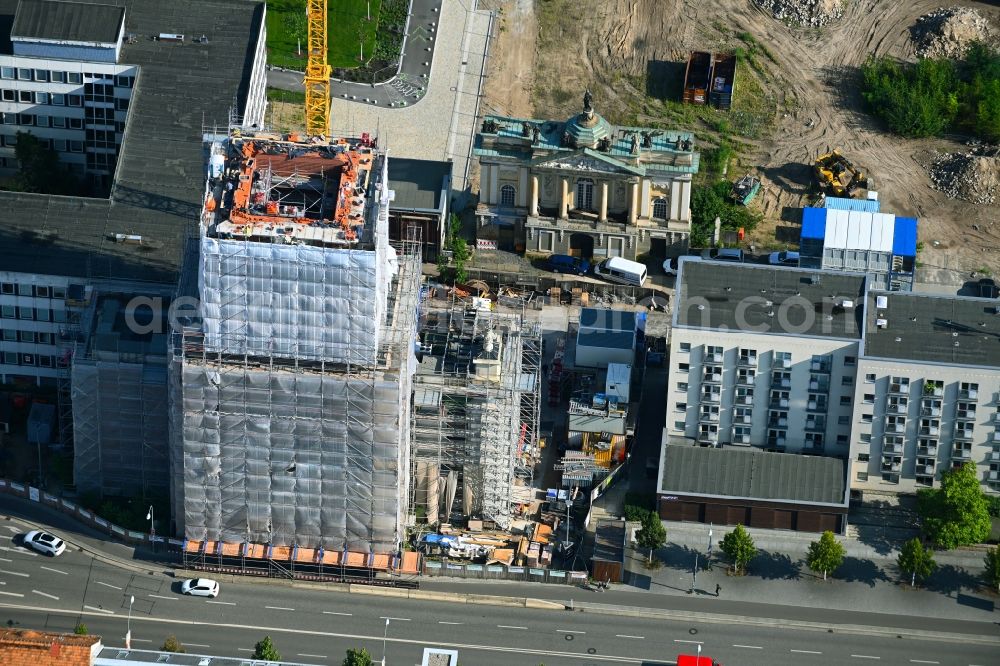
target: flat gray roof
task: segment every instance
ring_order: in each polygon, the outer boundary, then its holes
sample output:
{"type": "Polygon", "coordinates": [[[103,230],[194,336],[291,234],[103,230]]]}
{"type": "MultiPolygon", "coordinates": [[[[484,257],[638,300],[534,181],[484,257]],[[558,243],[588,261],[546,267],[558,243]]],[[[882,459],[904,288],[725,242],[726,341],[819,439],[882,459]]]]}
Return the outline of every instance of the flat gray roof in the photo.
{"type": "Polygon", "coordinates": [[[758,448],[728,447],[721,448],[668,444],[665,448],[660,491],[664,493],[688,493],[702,495],[747,498],[763,500],[846,505],[845,488],[846,462],[838,458],[770,452],[758,448]]]}
{"type": "Polygon", "coordinates": [[[113,43],[117,42],[125,11],[124,7],[75,1],[51,0],[20,0],[16,12],[11,33],[12,38],[36,39],[62,41],[113,43]]]}
{"type": "Polygon", "coordinates": [[[592,559],[597,560],[624,563],[624,557],[626,534],[626,524],[624,520],[599,520],[595,529],[595,538],[592,559]]]}
{"type": "MultiPolygon", "coordinates": [[[[245,103],[256,40],[263,14],[263,3],[249,0],[126,0],[126,30],[140,36],[136,43],[123,45],[120,62],[140,67],[132,99],[125,138],[119,158],[111,200],[0,192],[0,266],[10,271],[96,278],[108,278],[173,283],[177,279],[185,238],[196,233],[196,222],[201,210],[206,171],[202,134],[203,124],[226,132],[230,108],[236,100],[241,110],[245,103]],[[166,43],[149,38],[164,32],[186,34],[185,43],[166,43]],[[115,243],[113,234],[142,235],[143,245],[115,243]],[[194,43],[193,37],[207,36],[207,43],[194,43]]],[[[0,0],[0,26],[14,15],[18,0],[0,0]]]]}
{"type": "Polygon", "coordinates": [[[922,362],[932,362],[1000,368],[1000,300],[957,296],[922,294],[909,292],[871,292],[868,297],[864,352],[866,356],[922,362]]]}
{"type": "Polygon", "coordinates": [[[452,174],[452,162],[390,157],[388,167],[389,186],[395,194],[391,209],[428,210],[438,210],[441,205],[441,193],[445,185],[444,179],[452,174]]]}
{"type": "Polygon", "coordinates": [[[676,291],[675,326],[837,338],[860,339],[863,315],[864,274],[790,268],[711,261],[684,261],[682,265],[676,291]]]}

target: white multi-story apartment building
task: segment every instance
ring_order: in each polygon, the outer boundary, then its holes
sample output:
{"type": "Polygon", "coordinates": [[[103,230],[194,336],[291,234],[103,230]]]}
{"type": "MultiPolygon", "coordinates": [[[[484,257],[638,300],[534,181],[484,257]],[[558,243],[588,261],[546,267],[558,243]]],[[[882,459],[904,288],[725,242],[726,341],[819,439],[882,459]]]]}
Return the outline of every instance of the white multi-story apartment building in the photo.
{"type": "Polygon", "coordinates": [[[986,492],[1000,492],[1000,300],[907,293],[871,292],[866,297],[866,320],[854,400],[851,484],[853,488],[907,492],[934,485],[946,469],[973,462],[986,492]]]}
{"type": "Polygon", "coordinates": [[[787,452],[848,456],[850,423],[866,279],[864,275],[804,270],[784,270],[761,266],[685,261],[678,282],[671,350],[666,429],[667,440],[760,447],[787,452]]]}

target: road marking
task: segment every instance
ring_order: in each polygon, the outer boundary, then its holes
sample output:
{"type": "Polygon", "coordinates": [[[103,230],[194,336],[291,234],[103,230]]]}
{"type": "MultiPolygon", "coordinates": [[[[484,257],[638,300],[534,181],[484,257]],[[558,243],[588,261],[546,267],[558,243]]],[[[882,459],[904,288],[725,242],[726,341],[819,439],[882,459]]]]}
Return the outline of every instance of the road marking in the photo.
{"type": "Polygon", "coordinates": [[[461,625],[464,623],[458,622],[439,621],[439,624],[450,625],[461,625]]]}
{"type": "Polygon", "coordinates": [[[322,611],[323,614],[325,614],[343,616],[352,616],[352,613],[341,612],[329,611],[322,611]]]}
{"type": "Polygon", "coordinates": [[[13,533],[18,533],[20,532],[20,528],[8,525],[9,526],[5,526],[6,528],[7,529],[13,533]]]}
{"type": "Polygon", "coordinates": [[[789,651],[793,653],[810,654],[821,654],[823,653],[819,651],[805,650],[792,649],[789,651]]]}
{"type": "Polygon", "coordinates": [[[110,614],[114,616],[115,612],[110,610],[96,607],[87,605],[84,605],[84,608],[101,613],[110,614]]]}
{"type": "Polygon", "coordinates": [[[583,634],[587,633],[584,631],[566,630],[560,629],[555,630],[559,633],[574,634],[583,634]]]}
{"type": "Polygon", "coordinates": [[[254,652],[254,650],[247,648],[237,648],[238,651],[249,652],[254,652]]]}
{"type": "Polygon", "coordinates": [[[298,653],[297,656],[301,657],[312,658],[325,659],[328,657],[325,655],[321,655],[302,653],[298,653]]]}
{"type": "Polygon", "coordinates": [[[519,630],[526,630],[527,628],[528,627],[522,626],[497,625],[498,628],[510,629],[519,630]]]}
{"type": "Polygon", "coordinates": [[[237,604],[234,602],[224,602],[208,600],[205,603],[220,605],[229,605],[234,606],[237,604]]]}
{"type": "Polygon", "coordinates": [[[616,637],[621,638],[629,639],[644,640],[644,636],[626,635],[616,635],[616,637]]]}
{"type": "Polygon", "coordinates": [[[170,596],[164,596],[153,594],[148,594],[149,597],[160,599],[169,600],[178,600],[178,597],[170,596]]]}
{"type": "Polygon", "coordinates": [[[53,568],[44,565],[40,565],[40,568],[43,569],[56,573],[63,575],[68,575],[68,572],[66,572],[53,568]]]}
{"type": "Polygon", "coordinates": [[[9,563],[13,561],[12,559],[0,557],[0,560],[4,561],[9,563]]]}
{"type": "Polygon", "coordinates": [[[33,589],[32,592],[41,596],[42,596],[55,600],[61,599],[57,596],[48,593],[33,589]]]}
{"type": "Polygon", "coordinates": [[[133,642],[140,642],[151,643],[154,642],[150,639],[149,639],[129,638],[133,642]]]}
{"type": "Polygon", "coordinates": [[[99,584],[113,589],[119,590],[121,590],[124,588],[117,586],[101,581],[96,581],[98,585],[99,584]]]}
{"type": "Polygon", "coordinates": [[[867,659],[875,659],[877,660],[881,658],[880,656],[862,655],[853,654],[850,656],[854,658],[867,659]]]}
{"type": "Polygon", "coordinates": [[[0,573],[2,573],[23,577],[30,577],[30,574],[5,570],[0,569],[0,573]]]}
{"type": "Polygon", "coordinates": [[[749,649],[763,649],[761,646],[743,645],[738,644],[734,644],[733,647],[749,649]]]}
{"type": "Polygon", "coordinates": [[[17,553],[28,556],[37,557],[39,554],[20,548],[12,548],[4,546],[0,546],[0,550],[17,553]]]}
{"type": "Polygon", "coordinates": [[[703,642],[702,641],[698,641],[679,639],[674,639],[673,643],[674,642],[679,643],[699,644],[703,644],[703,642]]]}
{"type": "Polygon", "coordinates": [[[194,647],[209,648],[212,646],[204,644],[200,644],[185,642],[182,644],[186,647],[194,647]]]}
{"type": "Polygon", "coordinates": [[[395,621],[411,621],[410,618],[388,617],[384,616],[380,616],[379,620],[380,619],[383,619],[395,621]]]}
{"type": "Polygon", "coordinates": [[[933,661],[914,659],[910,659],[911,664],[912,663],[929,664],[938,664],[941,662],[937,661],[933,661]]]}
{"type": "Polygon", "coordinates": [[[19,593],[13,593],[0,591],[0,595],[19,597],[23,598],[24,595],[19,593]]]}
{"type": "Polygon", "coordinates": [[[279,610],[288,611],[292,611],[296,610],[294,608],[282,607],[269,606],[265,606],[266,609],[279,610]]]}

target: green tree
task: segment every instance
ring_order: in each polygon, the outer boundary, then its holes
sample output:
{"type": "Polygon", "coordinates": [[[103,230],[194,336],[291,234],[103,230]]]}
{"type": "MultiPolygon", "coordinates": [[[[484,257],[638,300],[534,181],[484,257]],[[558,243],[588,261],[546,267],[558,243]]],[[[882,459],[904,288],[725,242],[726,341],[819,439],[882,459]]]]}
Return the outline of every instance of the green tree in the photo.
{"type": "Polygon", "coordinates": [[[936,566],[931,550],[924,547],[919,538],[913,538],[905,543],[897,559],[897,564],[901,571],[911,575],[911,587],[915,587],[916,578],[925,579],[935,570],[936,566]]]}
{"type": "Polygon", "coordinates": [[[74,628],[74,634],[81,635],[85,636],[89,634],[88,627],[84,623],[80,622],[74,628]]]}
{"type": "Polygon", "coordinates": [[[911,138],[934,136],[942,133],[954,123],[959,111],[959,93],[961,86],[954,63],[946,59],[922,59],[914,65],[901,64],[889,58],[878,58],[870,57],[862,67],[863,87],[863,96],[871,111],[885,122],[893,132],[911,138]]]}
{"type": "Polygon", "coordinates": [[[186,651],[184,647],[175,635],[168,635],[160,649],[161,652],[181,653],[185,653],[186,651]]]}
{"type": "Polygon", "coordinates": [[[836,570],[843,563],[845,552],[843,545],[837,541],[832,531],[824,531],[819,540],[810,544],[807,555],[807,564],[811,570],[822,573],[825,581],[828,573],[836,570]]]}
{"type": "Polygon", "coordinates": [[[27,192],[66,195],[78,194],[80,190],[79,182],[59,160],[58,154],[50,147],[43,146],[37,137],[30,133],[18,131],[16,137],[15,156],[19,164],[19,172],[6,189],[27,192]]]}
{"type": "Polygon", "coordinates": [[[346,656],[342,663],[342,666],[372,666],[374,662],[371,656],[367,650],[363,648],[359,649],[348,649],[346,656]]]}
{"type": "Polygon", "coordinates": [[[987,499],[976,476],[975,464],[967,463],[961,467],[943,472],[940,489],[922,489],[918,494],[917,508],[922,520],[924,534],[933,543],[942,548],[949,549],[982,542],[989,536],[991,528],[987,499]]]}
{"type": "Polygon", "coordinates": [[[710,243],[716,217],[720,219],[722,230],[736,230],[743,227],[746,231],[753,230],[763,217],[760,213],[749,208],[735,204],[731,199],[732,182],[722,179],[710,185],[693,188],[691,202],[692,226],[691,247],[707,247],[710,243]]]}
{"type": "Polygon", "coordinates": [[[738,524],[735,529],[728,533],[721,541],[720,548],[724,554],[732,560],[738,573],[745,572],[747,564],[757,555],[757,550],[751,537],[742,524],[738,524]]]}
{"type": "Polygon", "coordinates": [[[988,550],[984,559],[987,580],[1000,592],[1000,548],[995,547],[988,550]]]}
{"type": "Polygon", "coordinates": [[[252,658],[267,661],[280,661],[281,657],[269,636],[265,636],[262,640],[256,643],[252,658]]]}
{"type": "Polygon", "coordinates": [[[652,554],[654,550],[662,547],[666,542],[666,530],[662,523],[658,514],[654,511],[649,511],[642,518],[642,524],[640,529],[636,534],[637,544],[641,547],[649,550],[647,561],[652,562],[652,554]]]}

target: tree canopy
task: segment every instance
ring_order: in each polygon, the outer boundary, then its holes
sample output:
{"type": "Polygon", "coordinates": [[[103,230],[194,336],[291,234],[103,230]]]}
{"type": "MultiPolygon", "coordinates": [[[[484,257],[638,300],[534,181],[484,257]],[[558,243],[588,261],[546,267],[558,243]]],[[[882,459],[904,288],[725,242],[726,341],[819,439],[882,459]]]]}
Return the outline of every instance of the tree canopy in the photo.
{"type": "Polygon", "coordinates": [[[824,531],[819,540],[811,543],[808,550],[806,562],[810,569],[816,572],[822,572],[825,581],[827,574],[834,571],[842,565],[845,554],[845,550],[842,544],[838,542],[831,531],[824,531]]]}
{"type": "Polygon", "coordinates": [[[654,511],[650,511],[643,515],[641,529],[636,533],[637,544],[641,547],[649,550],[648,561],[652,561],[652,552],[656,549],[661,548],[666,542],[666,530],[662,523],[658,514],[654,511]]]}
{"type": "Polygon", "coordinates": [[[737,572],[745,571],[747,565],[757,554],[757,550],[751,536],[741,524],[738,524],[734,530],[725,535],[720,544],[720,548],[724,554],[728,556],[733,562],[736,568],[737,572]]]}
{"type": "Polygon", "coordinates": [[[267,661],[280,661],[281,657],[269,636],[265,636],[262,640],[256,643],[252,658],[267,661]]]}
{"type": "Polygon", "coordinates": [[[693,188],[690,206],[692,218],[691,247],[709,247],[716,217],[720,218],[722,230],[737,230],[742,227],[747,231],[753,230],[762,218],[761,214],[749,208],[737,204],[730,199],[733,184],[726,180],[718,180],[715,184],[693,188]]]}
{"type": "Polygon", "coordinates": [[[40,140],[31,133],[18,131],[16,135],[15,156],[19,164],[19,172],[2,189],[26,192],[65,195],[81,194],[80,183],[72,173],[60,162],[58,154],[50,147],[43,146],[40,140]]]}
{"type": "Polygon", "coordinates": [[[988,550],[984,559],[984,563],[986,568],[986,577],[990,584],[997,588],[1000,593],[1000,549],[995,547],[988,550]]]}
{"type": "Polygon", "coordinates": [[[929,549],[925,548],[919,538],[913,538],[905,543],[897,559],[897,564],[902,572],[911,576],[911,586],[915,584],[917,578],[922,580],[926,578],[935,570],[936,566],[932,553],[929,549]]]}
{"type": "Polygon", "coordinates": [[[369,652],[365,648],[357,649],[352,649],[347,650],[346,656],[342,663],[342,666],[372,666],[374,662],[369,652]]]}
{"type": "Polygon", "coordinates": [[[990,535],[991,525],[987,500],[976,475],[976,466],[970,462],[942,473],[941,487],[937,489],[925,489],[918,492],[917,504],[925,536],[933,543],[942,548],[949,549],[982,542],[990,535]]]}

